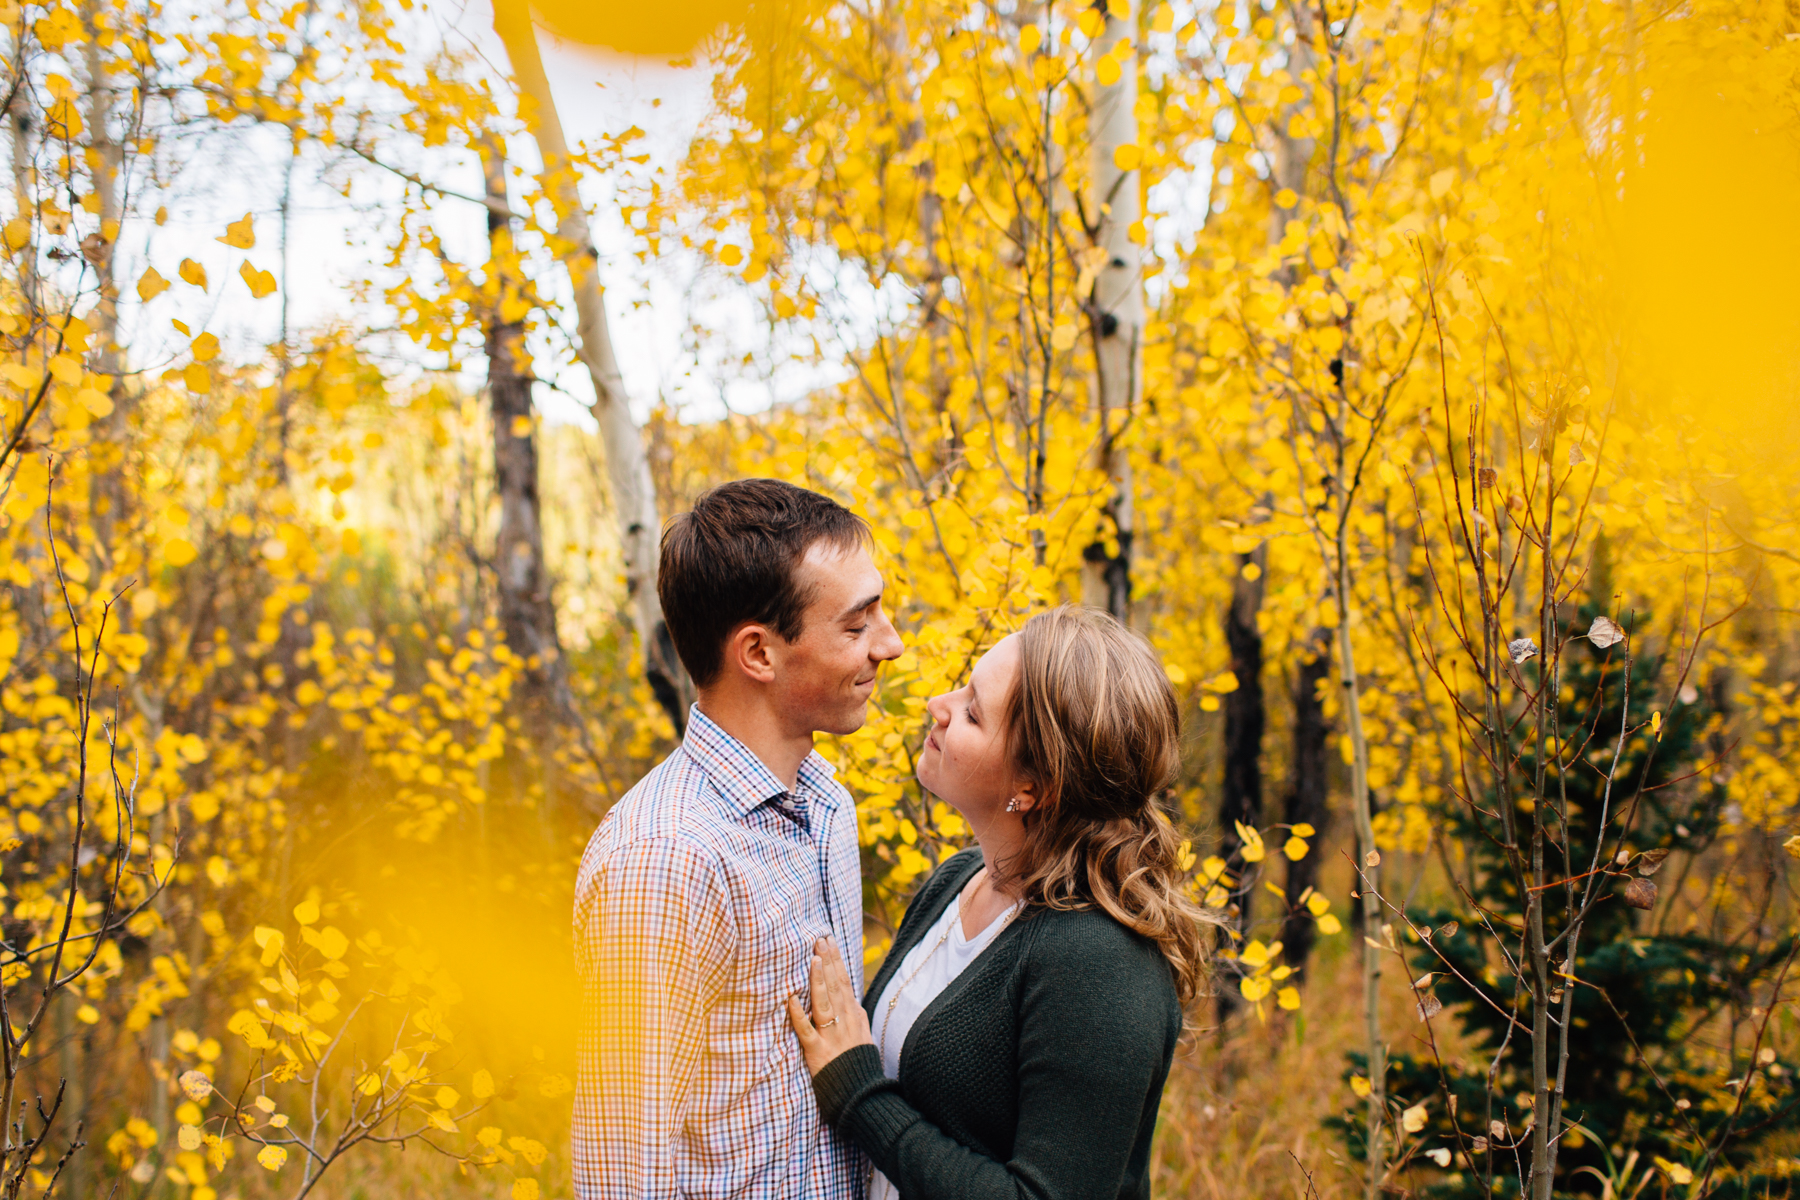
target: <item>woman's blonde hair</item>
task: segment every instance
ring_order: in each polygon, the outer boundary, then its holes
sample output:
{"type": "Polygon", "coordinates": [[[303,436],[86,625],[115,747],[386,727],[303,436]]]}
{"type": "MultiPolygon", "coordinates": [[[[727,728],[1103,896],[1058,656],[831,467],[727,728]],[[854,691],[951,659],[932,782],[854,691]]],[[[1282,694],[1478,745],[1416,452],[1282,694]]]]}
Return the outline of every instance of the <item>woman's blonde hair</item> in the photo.
{"type": "Polygon", "coordinates": [[[1025,814],[1023,847],[997,869],[1027,903],[1055,909],[1098,908],[1159,946],[1171,966],[1182,1004],[1190,1002],[1205,986],[1207,937],[1203,927],[1217,921],[1190,896],[1181,863],[1181,840],[1156,799],[1174,778],[1179,762],[1179,710],[1171,685],[1150,644],[1102,611],[1066,606],[1033,616],[1020,631],[1020,667],[1005,708],[1009,749],[1019,772],[1034,783],[1038,802],[1025,814]]]}

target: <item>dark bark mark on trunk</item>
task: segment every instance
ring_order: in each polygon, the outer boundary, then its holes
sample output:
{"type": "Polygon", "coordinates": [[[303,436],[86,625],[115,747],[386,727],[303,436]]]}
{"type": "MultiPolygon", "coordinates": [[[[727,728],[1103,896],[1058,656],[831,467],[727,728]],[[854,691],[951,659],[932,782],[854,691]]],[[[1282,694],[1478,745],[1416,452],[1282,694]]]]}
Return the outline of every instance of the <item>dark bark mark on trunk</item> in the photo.
{"type": "Polygon", "coordinates": [[[1286,962],[1304,978],[1307,961],[1317,937],[1316,922],[1298,899],[1317,886],[1324,857],[1321,847],[1328,820],[1327,795],[1329,727],[1320,690],[1331,674],[1330,631],[1321,628],[1310,633],[1294,683],[1292,773],[1285,800],[1284,820],[1290,825],[1309,824],[1316,830],[1309,853],[1297,862],[1289,862],[1285,887],[1288,912],[1282,935],[1286,962]]]}
{"type": "MultiPolygon", "coordinates": [[[[1262,688],[1263,640],[1258,621],[1263,595],[1262,571],[1267,545],[1238,556],[1238,572],[1234,580],[1232,601],[1225,613],[1224,629],[1230,656],[1230,668],[1237,680],[1237,688],[1224,696],[1224,774],[1219,816],[1222,841],[1220,853],[1232,875],[1241,877],[1247,866],[1241,855],[1243,843],[1237,832],[1237,823],[1255,829],[1261,822],[1263,793],[1261,754],[1266,722],[1265,702],[1262,688]],[[1253,568],[1254,579],[1246,577],[1246,568],[1253,568]]],[[[1241,884],[1236,891],[1236,929],[1249,936],[1254,889],[1241,884]]],[[[1221,1020],[1241,1006],[1236,987],[1222,987],[1217,994],[1221,1020]]]]}
{"type": "MultiPolygon", "coordinates": [[[[512,239],[508,219],[490,205],[488,220],[492,268],[499,282],[487,326],[488,385],[494,444],[495,489],[501,506],[494,558],[500,624],[509,647],[526,662],[519,695],[535,733],[541,741],[553,723],[563,670],[549,576],[544,559],[536,443],[532,425],[532,377],[519,368],[524,328],[523,319],[507,320],[506,306],[517,285],[502,274],[512,239]]],[[[505,203],[504,160],[497,147],[487,145],[482,153],[488,198],[505,203]]]]}

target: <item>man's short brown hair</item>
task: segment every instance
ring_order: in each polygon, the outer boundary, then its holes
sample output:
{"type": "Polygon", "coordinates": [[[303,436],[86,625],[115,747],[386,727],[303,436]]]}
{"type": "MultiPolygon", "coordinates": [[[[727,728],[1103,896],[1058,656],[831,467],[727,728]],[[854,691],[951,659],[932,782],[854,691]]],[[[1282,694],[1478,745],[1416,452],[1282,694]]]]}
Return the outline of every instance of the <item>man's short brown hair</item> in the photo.
{"type": "Polygon", "coordinates": [[[813,597],[796,584],[796,568],[814,544],[822,541],[847,552],[868,541],[868,528],[862,519],[825,495],[771,479],[745,479],[716,486],[700,496],[691,511],[671,519],[663,533],[657,587],[666,622],[677,653],[697,687],[709,686],[722,670],[725,641],[737,627],[749,621],[767,625],[789,643],[800,637],[805,610],[813,597]]]}

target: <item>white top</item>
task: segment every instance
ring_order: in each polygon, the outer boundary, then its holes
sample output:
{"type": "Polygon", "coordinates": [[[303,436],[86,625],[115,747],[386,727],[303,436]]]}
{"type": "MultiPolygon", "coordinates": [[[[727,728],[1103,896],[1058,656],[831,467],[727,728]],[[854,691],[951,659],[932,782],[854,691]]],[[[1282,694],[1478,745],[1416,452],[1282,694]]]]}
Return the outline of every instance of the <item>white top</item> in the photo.
{"type": "MultiPolygon", "coordinates": [[[[872,1031],[881,1054],[884,1073],[888,1078],[898,1079],[901,1052],[908,1033],[924,1010],[997,938],[1020,908],[1016,903],[972,937],[965,937],[961,920],[962,898],[960,894],[908,953],[881,994],[874,1009],[872,1031]]],[[[869,1200],[898,1200],[898,1189],[878,1170],[871,1179],[869,1200]]]]}

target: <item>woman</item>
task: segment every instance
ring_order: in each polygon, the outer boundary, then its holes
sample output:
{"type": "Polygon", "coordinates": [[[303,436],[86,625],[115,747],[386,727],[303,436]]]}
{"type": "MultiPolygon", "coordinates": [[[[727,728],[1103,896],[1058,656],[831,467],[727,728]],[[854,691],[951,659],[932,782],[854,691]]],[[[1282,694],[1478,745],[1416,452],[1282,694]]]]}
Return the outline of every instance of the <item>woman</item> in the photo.
{"type": "Polygon", "coordinates": [[[856,1142],[875,1164],[869,1200],[967,1200],[990,1197],[1144,1197],[1149,1195],[1149,1155],[1160,1098],[1189,1001],[1203,984],[1205,914],[1185,893],[1175,832],[1153,803],[1177,766],[1179,716],[1172,690],[1149,645],[1101,613],[1065,607],[1038,615],[979,660],[966,687],[930,701],[931,728],[916,768],[922,785],[961,813],[980,844],[943,862],[916,895],[863,1005],[857,1004],[838,948],[821,940],[812,967],[810,1016],[797,997],[788,1005],[825,1119],[856,1142]]]}

